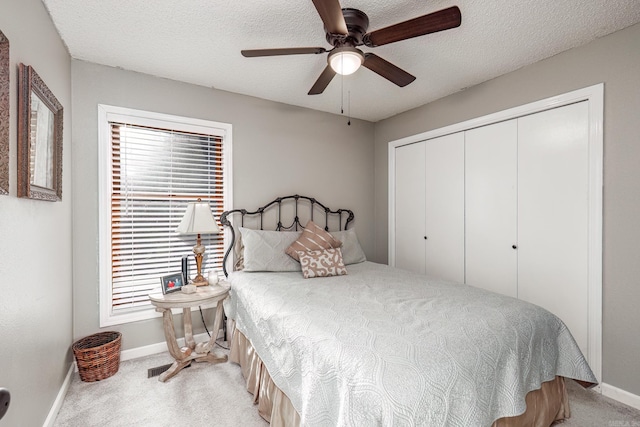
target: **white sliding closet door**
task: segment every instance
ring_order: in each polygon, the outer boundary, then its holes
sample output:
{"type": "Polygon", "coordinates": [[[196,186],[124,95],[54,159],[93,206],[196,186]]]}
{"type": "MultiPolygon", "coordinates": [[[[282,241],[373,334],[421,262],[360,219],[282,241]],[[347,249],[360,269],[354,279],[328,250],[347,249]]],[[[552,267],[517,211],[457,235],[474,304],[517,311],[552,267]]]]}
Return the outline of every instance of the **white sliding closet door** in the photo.
{"type": "Polygon", "coordinates": [[[423,220],[425,224],[425,271],[427,275],[464,284],[464,133],[460,132],[425,141],[425,214],[423,220]]]}
{"type": "Polygon", "coordinates": [[[466,284],[514,297],[518,297],[517,244],[517,159],[518,132],[517,119],[510,120],[470,130],[465,133],[465,250],[466,284]]]}
{"type": "Polygon", "coordinates": [[[425,146],[424,142],[398,147],[395,152],[395,267],[424,274],[425,270],[424,216],[425,212],[425,146]]]}
{"type": "Polygon", "coordinates": [[[518,167],[518,297],[543,307],[560,317],[570,330],[584,354],[587,354],[588,334],[588,228],[589,126],[588,101],[573,104],[518,118],[518,142],[519,146],[518,167]]]}

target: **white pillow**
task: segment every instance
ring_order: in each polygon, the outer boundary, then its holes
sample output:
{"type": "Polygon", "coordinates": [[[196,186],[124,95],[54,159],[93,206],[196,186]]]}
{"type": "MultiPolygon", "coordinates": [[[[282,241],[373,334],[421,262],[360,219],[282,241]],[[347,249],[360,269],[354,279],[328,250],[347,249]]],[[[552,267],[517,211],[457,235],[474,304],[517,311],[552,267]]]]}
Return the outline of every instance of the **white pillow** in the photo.
{"type": "Polygon", "coordinates": [[[342,242],[341,248],[343,261],[345,265],[360,263],[366,261],[366,256],[360,245],[354,228],[347,230],[332,232],[330,234],[342,242]]]}
{"type": "Polygon", "coordinates": [[[300,237],[302,231],[275,231],[255,230],[239,227],[244,247],[244,266],[243,271],[301,271],[300,264],[284,252],[295,241],[300,237]]]}

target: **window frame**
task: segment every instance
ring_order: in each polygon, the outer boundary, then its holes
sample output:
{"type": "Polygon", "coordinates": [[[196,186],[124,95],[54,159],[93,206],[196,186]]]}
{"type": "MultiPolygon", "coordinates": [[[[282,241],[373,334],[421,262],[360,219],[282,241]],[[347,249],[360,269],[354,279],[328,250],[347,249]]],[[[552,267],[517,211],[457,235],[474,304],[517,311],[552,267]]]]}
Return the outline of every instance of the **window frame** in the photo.
{"type": "MultiPolygon", "coordinates": [[[[229,210],[233,206],[232,199],[232,124],[134,109],[103,104],[98,104],[98,152],[99,186],[98,190],[99,252],[99,289],[100,327],[104,327],[156,318],[161,316],[153,307],[122,313],[114,314],[112,307],[111,258],[111,192],[113,183],[111,165],[112,147],[110,122],[117,122],[166,129],[211,135],[222,138],[224,158],[223,168],[224,178],[223,190],[224,210],[229,210]]],[[[228,230],[224,230],[224,248],[228,247],[229,235],[228,230]]]]}

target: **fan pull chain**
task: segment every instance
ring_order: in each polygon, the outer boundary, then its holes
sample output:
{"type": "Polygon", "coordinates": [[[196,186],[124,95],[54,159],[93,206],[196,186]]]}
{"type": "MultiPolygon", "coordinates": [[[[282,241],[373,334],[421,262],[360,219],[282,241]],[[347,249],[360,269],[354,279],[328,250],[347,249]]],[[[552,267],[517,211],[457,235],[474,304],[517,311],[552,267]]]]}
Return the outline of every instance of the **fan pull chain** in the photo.
{"type": "Polygon", "coordinates": [[[348,91],[348,106],[347,104],[348,112],[348,121],[347,123],[349,127],[351,125],[350,104],[350,91],[348,91]]]}
{"type": "MultiPolygon", "coordinates": [[[[344,114],[344,75],[340,74],[341,86],[341,104],[340,111],[341,109],[341,114],[344,114]]],[[[347,119],[348,117],[347,125],[349,126],[351,125],[350,104],[350,89],[347,93],[347,119]]]]}
{"type": "Polygon", "coordinates": [[[344,75],[341,74],[340,77],[341,75],[340,81],[341,79],[341,114],[344,114],[344,84],[343,86],[344,75]]]}

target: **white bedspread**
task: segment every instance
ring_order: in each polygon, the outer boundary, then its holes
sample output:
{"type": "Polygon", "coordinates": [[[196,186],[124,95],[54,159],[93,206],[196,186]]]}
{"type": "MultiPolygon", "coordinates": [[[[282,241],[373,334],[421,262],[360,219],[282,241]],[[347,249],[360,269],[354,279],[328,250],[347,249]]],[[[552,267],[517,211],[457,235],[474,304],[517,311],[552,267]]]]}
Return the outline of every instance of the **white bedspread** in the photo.
{"type": "Polygon", "coordinates": [[[236,320],[236,326],[251,342],[263,361],[276,385],[287,395],[306,426],[488,426],[498,418],[518,415],[525,411],[525,394],[558,375],[592,382],[596,380],[569,331],[559,319],[540,307],[521,301],[467,286],[437,281],[375,263],[348,265],[348,276],[303,279],[300,272],[276,273],[235,272],[230,275],[232,297],[225,304],[227,315],[236,320]]]}

